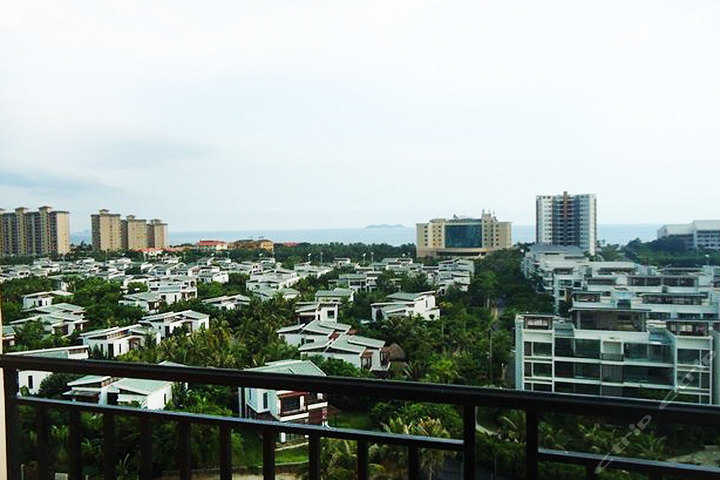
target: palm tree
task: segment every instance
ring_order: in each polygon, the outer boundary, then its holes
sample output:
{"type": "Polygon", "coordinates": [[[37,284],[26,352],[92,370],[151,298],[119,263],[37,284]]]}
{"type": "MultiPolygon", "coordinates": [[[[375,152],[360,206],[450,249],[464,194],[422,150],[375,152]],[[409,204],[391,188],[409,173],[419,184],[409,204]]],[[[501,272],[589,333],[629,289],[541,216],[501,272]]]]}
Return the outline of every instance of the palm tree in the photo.
{"type": "MultiPolygon", "coordinates": [[[[420,455],[420,465],[421,471],[425,472],[430,480],[439,472],[444,463],[447,456],[452,455],[449,451],[424,449],[420,455]]],[[[430,418],[424,418],[417,422],[411,429],[412,433],[415,435],[440,438],[450,438],[449,433],[438,419],[430,418]]]]}
{"type": "MultiPolygon", "coordinates": [[[[350,480],[356,478],[357,470],[357,443],[346,440],[322,439],[321,443],[320,458],[320,476],[321,480],[350,480]]],[[[376,478],[384,473],[384,469],[381,465],[371,462],[369,465],[369,473],[376,478]]],[[[305,464],[300,470],[299,475],[302,480],[307,480],[309,477],[309,465],[305,464]]],[[[375,449],[378,447],[372,446],[369,455],[373,459],[376,455],[375,449]]]]}
{"type": "MultiPolygon", "coordinates": [[[[383,430],[388,433],[443,438],[450,438],[449,434],[438,419],[430,418],[423,418],[407,423],[404,419],[397,417],[382,425],[383,430]]],[[[393,474],[393,478],[407,478],[408,457],[406,449],[394,446],[383,445],[378,453],[382,454],[383,462],[393,474]]],[[[453,453],[440,450],[423,450],[420,456],[420,469],[431,479],[436,475],[444,463],[446,458],[453,453]]]]}
{"type": "Polygon", "coordinates": [[[526,421],[525,412],[517,410],[512,410],[499,418],[501,426],[500,436],[507,440],[515,442],[522,443],[525,441],[526,427],[526,421]]]}

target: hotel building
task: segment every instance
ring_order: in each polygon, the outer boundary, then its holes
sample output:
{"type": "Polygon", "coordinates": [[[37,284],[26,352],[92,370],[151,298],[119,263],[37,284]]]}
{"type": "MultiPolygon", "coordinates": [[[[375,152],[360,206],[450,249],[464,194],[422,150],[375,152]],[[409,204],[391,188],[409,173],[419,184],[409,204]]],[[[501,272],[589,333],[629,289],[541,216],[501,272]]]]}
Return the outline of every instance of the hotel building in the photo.
{"type": "Polygon", "coordinates": [[[490,213],[483,212],[481,218],[454,217],[450,219],[439,218],[430,220],[430,223],[417,223],[417,258],[457,256],[481,257],[491,251],[508,248],[512,246],[511,229],[511,222],[502,222],[490,213]]]}

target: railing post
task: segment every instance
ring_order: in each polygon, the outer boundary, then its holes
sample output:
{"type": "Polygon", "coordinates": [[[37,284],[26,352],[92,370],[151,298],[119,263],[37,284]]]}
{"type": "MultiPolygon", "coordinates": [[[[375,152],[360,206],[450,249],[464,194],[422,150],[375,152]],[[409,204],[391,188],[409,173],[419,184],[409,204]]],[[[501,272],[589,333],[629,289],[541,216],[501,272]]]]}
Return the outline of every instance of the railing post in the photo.
{"type": "Polygon", "coordinates": [[[141,418],[139,424],[140,422],[140,480],[152,480],[153,478],[152,443],[152,433],[151,422],[141,418]]]}
{"type": "Polygon", "coordinates": [[[263,476],[264,480],[274,480],[275,476],[275,431],[270,428],[264,428],[262,433],[263,443],[263,476]]]}
{"type": "Polygon", "coordinates": [[[596,465],[587,465],[586,468],[586,480],[597,480],[598,476],[596,473],[595,468],[596,470],[596,465]]]}
{"type": "Polygon", "coordinates": [[[414,480],[419,478],[420,474],[420,469],[419,450],[417,446],[411,445],[408,448],[408,476],[409,480],[414,480]]]}
{"type": "Polygon", "coordinates": [[[368,480],[369,474],[369,447],[366,441],[361,440],[357,442],[357,458],[358,480],[368,480]]]}
{"type": "Polygon", "coordinates": [[[21,478],[20,469],[19,450],[20,438],[20,420],[18,406],[16,402],[18,391],[18,374],[17,370],[9,368],[3,368],[3,375],[5,394],[4,398],[5,404],[5,423],[7,479],[17,479],[21,478]]]}
{"type": "Polygon", "coordinates": [[[36,436],[37,440],[36,449],[38,472],[38,478],[41,480],[50,480],[50,448],[48,436],[49,436],[49,428],[46,408],[41,407],[36,410],[35,416],[36,436]]]}
{"type": "Polygon", "coordinates": [[[219,428],[220,454],[220,480],[232,480],[232,445],[231,430],[228,425],[223,424],[219,428]]]}
{"type": "Polygon", "coordinates": [[[309,480],[320,480],[320,437],[317,435],[309,435],[309,480]]]}
{"type": "Polygon", "coordinates": [[[465,405],[463,411],[463,442],[464,446],[463,451],[464,456],[463,463],[463,476],[464,480],[475,480],[476,476],[476,409],[475,405],[465,405]]]}
{"type": "Polygon", "coordinates": [[[81,415],[80,411],[72,409],[69,413],[69,428],[68,449],[70,465],[70,469],[69,476],[70,480],[82,480],[82,462],[81,441],[81,415]]]}
{"type": "Polygon", "coordinates": [[[116,471],[117,457],[115,427],[115,417],[113,413],[107,412],[103,412],[103,464],[104,480],[116,480],[116,471]]]}
{"type": "Polygon", "coordinates": [[[538,435],[538,412],[529,410],[526,413],[526,456],[525,460],[526,464],[526,480],[533,480],[537,478],[538,472],[538,446],[539,442],[538,435]]]}
{"type": "Polygon", "coordinates": [[[179,475],[180,480],[190,480],[191,478],[192,451],[191,444],[191,426],[189,422],[185,421],[180,421],[178,426],[179,442],[179,475]]]}

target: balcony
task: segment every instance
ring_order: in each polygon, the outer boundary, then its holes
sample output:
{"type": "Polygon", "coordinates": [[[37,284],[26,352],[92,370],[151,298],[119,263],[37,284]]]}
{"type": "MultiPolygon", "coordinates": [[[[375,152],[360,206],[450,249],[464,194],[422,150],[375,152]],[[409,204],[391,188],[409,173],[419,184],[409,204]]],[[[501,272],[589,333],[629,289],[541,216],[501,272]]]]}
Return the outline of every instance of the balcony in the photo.
{"type": "Polygon", "coordinates": [[[69,412],[68,456],[70,463],[69,480],[80,480],[82,469],[81,445],[83,441],[80,417],[82,411],[102,415],[102,432],[103,479],[110,480],[118,479],[117,468],[116,422],[120,418],[132,418],[138,421],[139,437],[139,479],[153,479],[153,455],[152,426],[164,422],[177,424],[178,479],[192,479],[191,443],[193,426],[210,425],[219,429],[219,475],[222,480],[233,478],[232,464],[231,431],[243,429],[255,431],[262,435],[263,479],[275,479],[275,443],[279,433],[308,436],[308,479],[320,479],[321,438],[342,439],[357,442],[357,478],[364,480],[369,476],[368,448],[370,444],[406,446],[409,478],[420,478],[420,449],[429,449],[460,452],[463,460],[461,478],[469,480],[477,479],[476,444],[476,407],[489,407],[525,411],[525,478],[536,479],[541,461],[584,466],[587,479],[598,478],[595,470],[601,462],[608,468],[642,473],[653,479],[672,474],[682,478],[720,478],[720,469],[716,468],[591,453],[554,450],[539,448],[539,425],[544,415],[553,414],[601,417],[634,422],[648,415],[661,424],[716,424],[720,419],[720,407],[682,404],[664,404],[654,401],[504,390],[462,386],[313,376],[297,376],[208,368],[137,364],[103,361],[54,359],[37,357],[0,355],[0,361],[5,383],[5,409],[7,449],[0,457],[7,460],[8,479],[20,479],[20,439],[31,432],[20,431],[19,410],[23,406],[35,412],[36,451],[32,452],[37,465],[38,478],[51,478],[49,411],[69,412]],[[22,370],[124,377],[234,387],[310,391],[353,396],[459,405],[463,412],[463,439],[451,439],[250,419],[106,405],[18,396],[18,372],[22,370]]]}

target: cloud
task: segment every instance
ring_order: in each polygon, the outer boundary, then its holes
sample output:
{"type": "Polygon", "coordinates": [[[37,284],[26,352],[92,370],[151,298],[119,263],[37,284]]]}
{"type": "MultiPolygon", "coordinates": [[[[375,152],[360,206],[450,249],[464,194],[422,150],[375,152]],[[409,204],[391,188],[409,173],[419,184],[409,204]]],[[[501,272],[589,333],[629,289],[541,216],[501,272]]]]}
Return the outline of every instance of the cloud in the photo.
{"type": "Polygon", "coordinates": [[[86,157],[83,163],[88,166],[101,167],[109,167],[119,169],[137,169],[148,170],[159,167],[164,167],[178,162],[193,161],[211,156],[215,153],[215,149],[209,146],[190,143],[179,142],[175,139],[140,139],[129,138],[95,142],[87,148],[86,157]]]}
{"type": "Polygon", "coordinates": [[[38,195],[46,193],[51,194],[63,194],[74,195],[88,193],[106,192],[110,194],[115,194],[121,189],[101,182],[98,179],[86,177],[76,177],[64,176],[60,174],[48,174],[36,171],[32,173],[23,173],[0,167],[0,186],[10,187],[31,191],[38,195]]]}

